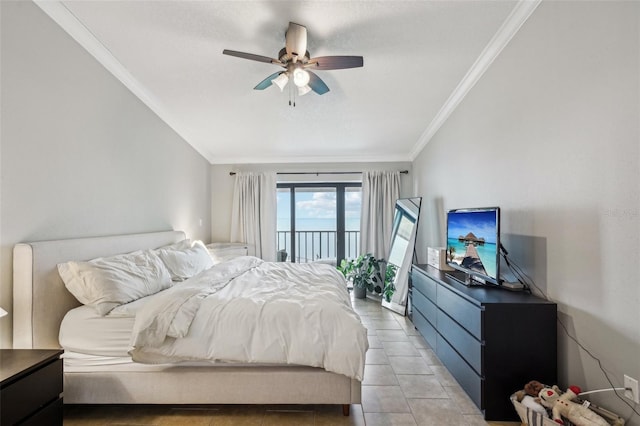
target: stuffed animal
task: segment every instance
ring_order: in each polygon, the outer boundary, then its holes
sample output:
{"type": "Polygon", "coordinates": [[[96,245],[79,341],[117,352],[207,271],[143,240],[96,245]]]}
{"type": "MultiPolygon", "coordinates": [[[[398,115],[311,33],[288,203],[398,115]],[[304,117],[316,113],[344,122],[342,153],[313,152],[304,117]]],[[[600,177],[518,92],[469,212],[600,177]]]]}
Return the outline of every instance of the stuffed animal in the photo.
{"type": "Polygon", "coordinates": [[[547,413],[545,408],[540,404],[540,399],[538,398],[538,394],[542,388],[544,388],[543,384],[539,382],[534,380],[529,382],[524,386],[523,390],[515,392],[516,400],[526,407],[527,407],[547,417],[547,413]]]}
{"type": "Polygon", "coordinates": [[[570,386],[568,390],[562,394],[557,386],[553,386],[552,388],[546,387],[540,390],[538,395],[542,404],[552,410],[552,419],[559,424],[565,425],[561,417],[563,416],[577,426],[609,426],[609,423],[600,416],[588,408],[580,404],[571,401],[581,392],[580,388],[576,386],[570,386]]]}
{"type": "Polygon", "coordinates": [[[534,398],[538,398],[538,395],[541,389],[546,386],[537,381],[533,380],[524,385],[523,389],[516,392],[515,394],[518,402],[521,402],[524,398],[524,397],[528,395],[534,398]]]}

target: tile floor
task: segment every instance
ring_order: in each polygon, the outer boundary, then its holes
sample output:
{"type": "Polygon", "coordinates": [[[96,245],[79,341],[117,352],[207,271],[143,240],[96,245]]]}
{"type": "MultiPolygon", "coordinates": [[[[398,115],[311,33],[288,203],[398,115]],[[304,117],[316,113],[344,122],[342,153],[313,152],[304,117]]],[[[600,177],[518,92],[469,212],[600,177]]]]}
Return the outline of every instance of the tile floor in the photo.
{"type": "Polygon", "coordinates": [[[362,405],[352,405],[350,417],[344,417],[340,406],[248,406],[226,405],[183,407],[153,406],[65,406],[64,425],[173,425],[205,425],[209,426],[228,425],[310,425],[431,426],[519,425],[519,423],[499,422],[486,423],[480,412],[441,363],[408,319],[382,308],[379,302],[371,299],[353,299],[354,308],[367,328],[370,347],[367,356],[362,391],[362,405]]]}

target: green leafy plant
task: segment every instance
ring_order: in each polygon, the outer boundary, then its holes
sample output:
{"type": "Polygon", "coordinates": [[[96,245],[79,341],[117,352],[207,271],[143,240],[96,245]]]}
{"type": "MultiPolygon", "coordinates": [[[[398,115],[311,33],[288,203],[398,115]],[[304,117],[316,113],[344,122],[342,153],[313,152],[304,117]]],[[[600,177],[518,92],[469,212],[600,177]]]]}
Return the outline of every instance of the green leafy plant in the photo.
{"type": "Polygon", "coordinates": [[[456,250],[455,249],[453,246],[449,246],[448,251],[448,257],[450,262],[453,262],[455,255],[456,250]]]}
{"type": "Polygon", "coordinates": [[[343,259],[341,263],[337,268],[348,279],[353,282],[354,287],[363,288],[371,292],[381,293],[384,282],[381,271],[385,260],[375,258],[370,252],[359,256],[358,258],[350,260],[343,259]]]}
{"type": "Polygon", "coordinates": [[[383,294],[384,299],[388,302],[390,302],[393,295],[396,289],[394,284],[394,280],[397,272],[397,266],[392,264],[387,264],[385,275],[383,294]]]}

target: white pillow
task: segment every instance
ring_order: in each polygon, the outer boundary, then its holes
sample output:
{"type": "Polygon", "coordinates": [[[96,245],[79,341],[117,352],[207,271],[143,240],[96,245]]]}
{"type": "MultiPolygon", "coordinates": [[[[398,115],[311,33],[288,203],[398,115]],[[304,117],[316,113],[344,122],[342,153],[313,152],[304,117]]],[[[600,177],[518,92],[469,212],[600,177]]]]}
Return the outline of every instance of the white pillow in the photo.
{"type": "Polygon", "coordinates": [[[185,239],[175,243],[161,247],[153,251],[157,254],[158,249],[159,250],[182,250],[191,247],[192,243],[193,242],[189,239],[185,239]]]}
{"type": "Polygon", "coordinates": [[[190,247],[182,248],[176,248],[171,246],[160,248],[155,251],[168,269],[171,275],[172,281],[183,281],[213,266],[214,262],[204,244],[200,241],[194,241],[190,247]]]}
{"type": "Polygon", "coordinates": [[[118,306],[158,292],[171,286],[171,275],[159,257],[150,250],[145,250],[82,262],[72,261],[57,265],[59,273],[67,288],[82,304],[92,306],[101,315],[105,315],[113,309],[118,306]]]}

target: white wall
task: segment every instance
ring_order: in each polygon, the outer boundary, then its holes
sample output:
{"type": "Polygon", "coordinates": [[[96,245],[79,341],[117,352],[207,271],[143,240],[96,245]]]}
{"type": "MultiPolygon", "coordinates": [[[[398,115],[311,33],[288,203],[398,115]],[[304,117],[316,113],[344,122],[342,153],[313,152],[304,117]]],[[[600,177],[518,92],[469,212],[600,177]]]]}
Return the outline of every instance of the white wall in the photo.
{"type": "MultiPolygon", "coordinates": [[[[2,90],[0,247],[0,306],[12,312],[12,247],[17,242],[175,229],[184,230],[191,237],[208,241],[211,234],[210,222],[211,212],[210,164],[165,124],[74,41],[33,3],[1,1],[1,84],[2,90]]],[[[11,316],[0,319],[1,347],[11,347],[11,316]]]]}
{"type": "MultiPolygon", "coordinates": [[[[411,162],[391,162],[389,163],[319,163],[285,164],[216,164],[211,166],[212,208],[212,232],[211,236],[212,241],[225,242],[230,240],[231,215],[234,183],[234,178],[228,174],[231,172],[259,172],[272,171],[281,173],[292,172],[331,172],[387,170],[408,170],[409,174],[401,175],[401,196],[411,196],[413,189],[413,178],[411,172],[411,162]]],[[[326,181],[361,182],[361,174],[338,175],[320,174],[319,176],[309,175],[279,175],[279,181],[300,182],[326,181]]]]}
{"type": "MultiPolygon", "coordinates": [[[[501,206],[506,248],[558,305],[560,319],[566,324],[570,333],[603,362],[615,385],[621,386],[624,373],[640,379],[640,75],[640,2],[552,2],[543,2],[413,164],[417,193],[425,197],[418,245],[420,257],[424,262],[426,246],[442,246],[445,242],[445,209],[465,207],[501,206]]],[[[610,386],[595,362],[559,329],[559,384],[564,387],[573,383],[587,390],[610,386]]],[[[611,394],[600,394],[592,399],[627,417],[632,410],[611,394]]],[[[637,415],[629,424],[640,425],[637,415]]],[[[536,379],[536,371],[531,370],[531,379],[536,379]]]]}

